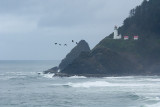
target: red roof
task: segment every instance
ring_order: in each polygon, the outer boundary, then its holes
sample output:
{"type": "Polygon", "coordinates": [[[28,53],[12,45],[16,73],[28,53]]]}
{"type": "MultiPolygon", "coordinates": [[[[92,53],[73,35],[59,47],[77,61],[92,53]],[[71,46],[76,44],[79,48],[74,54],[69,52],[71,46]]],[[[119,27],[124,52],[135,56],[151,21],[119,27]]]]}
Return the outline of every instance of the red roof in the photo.
{"type": "Polygon", "coordinates": [[[128,38],[128,36],[124,36],[124,38],[128,38]]]}
{"type": "Polygon", "coordinates": [[[134,38],[138,38],[138,36],[134,36],[134,38]]]}

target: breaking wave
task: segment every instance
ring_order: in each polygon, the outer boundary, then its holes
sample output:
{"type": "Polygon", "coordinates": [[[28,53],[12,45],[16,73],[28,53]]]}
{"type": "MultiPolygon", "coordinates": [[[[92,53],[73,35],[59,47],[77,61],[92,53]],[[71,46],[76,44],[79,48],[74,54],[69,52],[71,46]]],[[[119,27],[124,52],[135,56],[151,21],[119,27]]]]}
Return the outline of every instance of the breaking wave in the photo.
{"type": "Polygon", "coordinates": [[[88,78],[84,76],[78,76],[74,75],[76,76],[72,76],[68,78],[74,78],[76,79],[81,78],[79,79],[84,78],[88,78]]]}
{"type": "Polygon", "coordinates": [[[33,77],[37,74],[35,72],[5,72],[7,73],[0,74],[0,80],[8,80],[17,79],[21,79],[31,77],[33,77]]]}
{"type": "Polygon", "coordinates": [[[102,78],[111,79],[132,79],[136,77],[132,76],[123,76],[121,77],[104,77],[102,78]]]}
{"type": "Polygon", "coordinates": [[[137,87],[141,86],[142,87],[149,86],[153,86],[153,84],[145,84],[139,83],[141,84],[132,83],[134,84],[124,83],[112,83],[105,81],[88,81],[86,82],[76,82],[78,83],[69,82],[65,84],[53,84],[51,85],[58,86],[68,86],[78,88],[82,87],[83,88],[98,87],[137,87]]]}
{"type": "Polygon", "coordinates": [[[52,74],[41,74],[43,77],[51,79],[51,77],[52,79],[55,74],[54,73],[52,74]]]}
{"type": "Polygon", "coordinates": [[[108,82],[102,81],[97,81],[93,82],[89,82],[77,83],[71,83],[71,82],[67,84],[72,87],[78,87],[76,88],[81,87],[87,88],[92,87],[104,87],[112,85],[108,82]]]}
{"type": "Polygon", "coordinates": [[[149,104],[142,106],[139,107],[160,107],[160,102],[158,103],[153,104],[149,104]]]}

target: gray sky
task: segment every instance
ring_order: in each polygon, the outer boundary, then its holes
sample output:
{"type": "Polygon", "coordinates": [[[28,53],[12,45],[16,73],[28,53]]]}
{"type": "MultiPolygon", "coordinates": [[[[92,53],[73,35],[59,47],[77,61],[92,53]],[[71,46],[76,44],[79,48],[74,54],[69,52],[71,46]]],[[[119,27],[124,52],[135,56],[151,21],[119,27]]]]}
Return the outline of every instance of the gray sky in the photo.
{"type": "Polygon", "coordinates": [[[129,11],[136,6],[141,4],[142,0],[0,0],[0,60],[55,60],[64,58],[67,53],[76,45],[72,43],[71,44],[71,40],[80,41],[78,40],[84,39],[88,42],[91,48],[92,48],[101,40],[108,35],[113,32],[114,25],[122,26],[124,18],[129,17],[129,11]],[[68,47],[55,46],[53,42],[63,43],[67,43],[68,47]]]}

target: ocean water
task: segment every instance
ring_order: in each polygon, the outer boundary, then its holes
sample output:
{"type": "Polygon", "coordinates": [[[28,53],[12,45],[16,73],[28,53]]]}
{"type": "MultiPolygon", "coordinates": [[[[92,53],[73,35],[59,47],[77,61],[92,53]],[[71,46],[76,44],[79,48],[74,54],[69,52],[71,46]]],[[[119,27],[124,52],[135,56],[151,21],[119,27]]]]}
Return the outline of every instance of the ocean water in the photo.
{"type": "Polygon", "coordinates": [[[43,71],[56,65],[58,65],[59,61],[0,61],[0,107],[160,107],[160,76],[149,76],[145,77],[141,76],[116,77],[92,78],[88,78],[81,76],[79,77],[77,76],[61,78],[56,77],[52,78],[53,74],[40,75],[36,74],[43,71]]]}

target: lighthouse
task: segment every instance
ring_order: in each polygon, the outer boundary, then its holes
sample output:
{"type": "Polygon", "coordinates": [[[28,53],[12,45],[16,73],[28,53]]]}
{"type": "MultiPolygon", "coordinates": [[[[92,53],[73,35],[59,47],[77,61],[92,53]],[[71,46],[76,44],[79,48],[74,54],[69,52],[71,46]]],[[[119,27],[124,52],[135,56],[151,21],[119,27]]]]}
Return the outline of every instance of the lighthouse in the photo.
{"type": "Polygon", "coordinates": [[[118,28],[119,27],[115,26],[114,31],[114,35],[113,39],[121,39],[121,35],[118,35],[118,28]]]}

